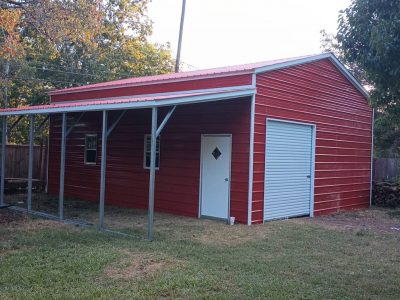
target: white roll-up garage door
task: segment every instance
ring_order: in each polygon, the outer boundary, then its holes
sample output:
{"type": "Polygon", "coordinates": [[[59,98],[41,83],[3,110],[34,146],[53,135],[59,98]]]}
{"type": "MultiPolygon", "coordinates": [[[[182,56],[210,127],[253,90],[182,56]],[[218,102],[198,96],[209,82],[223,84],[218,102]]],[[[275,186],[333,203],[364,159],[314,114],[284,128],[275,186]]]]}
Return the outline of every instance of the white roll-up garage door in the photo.
{"type": "Polygon", "coordinates": [[[311,185],[313,165],[313,126],[273,120],[267,120],[266,147],[265,180],[264,193],[264,219],[269,220],[299,216],[310,215],[311,209],[311,185]]]}

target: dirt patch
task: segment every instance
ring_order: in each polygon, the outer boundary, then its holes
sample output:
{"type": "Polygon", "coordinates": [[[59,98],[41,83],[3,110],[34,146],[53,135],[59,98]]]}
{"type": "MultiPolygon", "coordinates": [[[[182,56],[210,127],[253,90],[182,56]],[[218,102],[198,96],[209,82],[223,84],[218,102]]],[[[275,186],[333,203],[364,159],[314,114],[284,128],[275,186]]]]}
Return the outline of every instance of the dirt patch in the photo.
{"type": "Polygon", "coordinates": [[[38,230],[46,228],[67,228],[67,227],[72,229],[73,228],[71,225],[65,224],[57,221],[38,219],[29,219],[28,217],[28,221],[20,223],[16,226],[13,228],[27,231],[38,230]]]}
{"type": "Polygon", "coordinates": [[[7,225],[12,223],[19,222],[23,220],[25,216],[16,212],[11,211],[7,209],[1,209],[0,212],[0,225],[7,225]]]}
{"type": "Polygon", "coordinates": [[[334,214],[333,215],[311,218],[293,219],[292,222],[297,222],[315,224],[328,228],[338,230],[354,230],[358,231],[363,230],[378,233],[394,233],[400,234],[400,219],[394,216],[400,215],[400,210],[375,208],[364,210],[359,210],[351,212],[346,212],[334,214]]]}
{"type": "Polygon", "coordinates": [[[32,230],[36,230],[44,228],[50,228],[63,227],[68,226],[60,222],[38,218],[32,217],[23,213],[14,211],[7,209],[3,209],[5,210],[0,210],[0,225],[4,228],[11,230],[25,230],[29,231],[32,230]]]}
{"type": "Polygon", "coordinates": [[[122,260],[113,265],[109,266],[105,269],[105,274],[109,277],[116,279],[135,279],[144,277],[152,275],[160,272],[164,270],[183,265],[181,261],[174,259],[166,257],[158,257],[153,254],[149,253],[133,253],[127,250],[120,250],[123,256],[122,260]]]}

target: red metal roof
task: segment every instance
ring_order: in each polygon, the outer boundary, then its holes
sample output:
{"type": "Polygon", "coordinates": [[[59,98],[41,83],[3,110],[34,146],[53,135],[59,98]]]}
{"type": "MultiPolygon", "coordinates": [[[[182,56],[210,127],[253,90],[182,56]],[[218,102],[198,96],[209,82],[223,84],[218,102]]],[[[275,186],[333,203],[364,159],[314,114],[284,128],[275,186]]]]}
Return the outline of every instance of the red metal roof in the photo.
{"type": "Polygon", "coordinates": [[[201,77],[210,77],[227,74],[246,73],[251,73],[260,68],[293,61],[309,57],[313,57],[314,55],[305,56],[274,60],[261,62],[248,64],[239,65],[217,68],[208,69],[184,72],[141,77],[137,77],[93,84],[58,90],[50,91],[49,95],[59,94],[82,91],[100,88],[112,88],[124,86],[144,84],[154,83],[164,81],[169,81],[200,78],[201,77]]]}
{"type": "Polygon", "coordinates": [[[165,95],[160,94],[151,96],[123,97],[110,99],[103,99],[79,101],[72,101],[55,103],[44,105],[30,106],[26,106],[14,108],[0,109],[0,116],[5,115],[29,114],[52,113],[74,111],[93,111],[105,109],[143,108],[152,106],[173,105],[216,100],[241,97],[247,96],[255,92],[255,89],[250,87],[244,87],[240,88],[236,87],[213,91],[203,92],[173,93],[169,93],[165,95]]]}

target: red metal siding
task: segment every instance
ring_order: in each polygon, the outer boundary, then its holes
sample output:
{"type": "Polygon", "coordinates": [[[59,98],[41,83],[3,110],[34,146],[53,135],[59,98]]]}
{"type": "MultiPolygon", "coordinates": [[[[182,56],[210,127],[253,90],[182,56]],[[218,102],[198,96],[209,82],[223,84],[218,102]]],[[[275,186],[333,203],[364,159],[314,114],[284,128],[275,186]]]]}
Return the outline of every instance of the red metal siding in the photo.
{"type": "Polygon", "coordinates": [[[255,118],[253,198],[252,213],[252,223],[261,223],[263,219],[264,197],[264,174],[266,117],[305,122],[316,124],[316,146],[314,214],[319,215],[326,214],[345,209],[351,209],[369,206],[371,140],[371,133],[372,111],[363,95],[350,83],[330,61],[328,59],[320,61],[257,75],[257,88],[255,118]]]}
{"type": "MultiPolygon", "coordinates": [[[[250,120],[250,99],[237,99],[226,101],[182,106],[178,107],[161,135],[161,151],[160,168],[156,173],[155,210],[194,217],[198,216],[201,134],[232,133],[231,215],[236,217],[239,222],[247,222],[249,136],[250,120]]],[[[148,170],[143,169],[144,134],[150,133],[151,110],[130,110],[110,135],[107,149],[106,202],[129,207],[146,208],[148,199],[148,170]]],[[[81,122],[83,126],[76,127],[68,137],[66,151],[65,196],[98,201],[99,191],[100,161],[101,155],[99,146],[97,165],[84,165],[84,136],[89,133],[97,133],[99,138],[98,144],[100,145],[101,129],[101,113],[86,113],[81,122]]],[[[59,178],[60,127],[60,116],[53,116],[51,120],[49,164],[49,193],[58,194],[59,178]]],[[[110,112],[109,123],[116,117],[116,112],[110,112]]],[[[166,111],[160,110],[159,119],[161,120],[166,111]]]]}
{"type": "Polygon", "coordinates": [[[127,96],[131,96],[145,94],[150,94],[170,92],[181,91],[227,87],[246,85],[251,85],[251,75],[247,74],[243,75],[230,76],[208,79],[203,79],[183,81],[179,82],[163,83],[145,85],[119,88],[113,88],[82,92],[77,92],[64,94],[52,95],[51,100],[52,103],[58,102],[69,101],[84,100],[100,98],[105,98],[127,96]]]}

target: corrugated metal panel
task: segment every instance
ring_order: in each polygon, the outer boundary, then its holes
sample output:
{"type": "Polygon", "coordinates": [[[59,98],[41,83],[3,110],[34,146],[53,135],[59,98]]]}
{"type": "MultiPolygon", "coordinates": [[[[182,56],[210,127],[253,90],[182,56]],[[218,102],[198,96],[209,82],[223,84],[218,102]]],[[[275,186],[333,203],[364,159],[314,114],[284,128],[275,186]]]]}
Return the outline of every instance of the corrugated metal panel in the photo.
{"type": "Polygon", "coordinates": [[[311,186],[312,154],[312,126],[292,123],[268,120],[267,122],[266,145],[265,181],[264,196],[264,220],[268,220],[306,215],[310,215],[311,186]]]}
{"type": "Polygon", "coordinates": [[[242,98],[249,95],[253,95],[255,91],[253,87],[228,87],[216,90],[210,90],[206,92],[197,91],[193,91],[185,93],[172,93],[132,97],[123,97],[99,99],[84,101],[72,101],[57,103],[53,103],[45,105],[24,106],[13,108],[0,109],[0,116],[7,115],[40,114],[46,114],[66,112],[84,112],[106,110],[115,110],[147,108],[154,106],[160,107],[169,105],[170,106],[224,100],[230,100],[238,98],[242,98]]]}
{"type": "MultiPolygon", "coordinates": [[[[239,222],[247,222],[248,165],[249,145],[250,99],[239,99],[231,101],[188,105],[178,107],[161,134],[161,152],[160,167],[156,175],[155,210],[187,216],[197,217],[199,198],[200,153],[201,134],[232,134],[231,206],[231,216],[235,216],[239,222]]],[[[151,111],[143,109],[128,111],[109,137],[107,153],[106,202],[128,207],[147,208],[148,198],[148,170],[143,169],[143,150],[144,134],[150,133],[150,123],[151,111]]],[[[98,149],[98,165],[84,165],[84,137],[86,133],[97,133],[101,138],[101,113],[92,112],[85,114],[80,123],[67,138],[65,189],[65,195],[98,202],[99,188],[100,163],[101,153],[98,149]]],[[[49,193],[58,194],[60,142],[60,116],[54,115],[51,118],[49,158],[49,193]]],[[[110,112],[109,117],[110,125],[118,113],[110,112]]],[[[167,110],[160,109],[159,118],[162,119],[167,110]]],[[[74,114],[68,114],[71,118],[74,114]]]]}
{"type": "Polygon", "coordinates": [[[135,85],[153,84],[163,82],[163,84],[172,81],[184,80],[188,81],[193,80],[198,80],[205,77],[212,81],[218,81],[218,76],[225,76],[225,79],[231,75],[238,73],[252,73],[255,69],[299,60],[305,58],[309,58],[318,56],[320,55],[308,55],[299,57],[287,58],[247,64],[200,70],[175,73],[171,73],[158,75],[138,77],[99,83],[83,86],[51,91],[52,92],[48,93],[52,95],[91,90],[95,89],[98,90],[106,88],[110,88],[125,87],[135,85]]]}
{"type": "Polygon", "coordinates": [[[101,90],[79,91],[71,93],[52,95],[51,100],[52,103],[68,101],[86,100],[102,98],[121,97],[125,97],[139,95],[187,91],[206,89],[220,88],[247,85],[251,85],[251,74],[245,74],[243,75],[239,75],[215,78],[211,79],[202,79],[165,83],[160,83],[149,85],[141,85],[126,87],[112,88],[101,90]]]}
{"type": "Polygon", "coordinates": [[[365,98],[354,86],[336,67],[333,63],[328,59],[257,75],[256,113],[255,117],[253,205],[252,218],[253,223],[262,222],[264,210],[264,184],[265,158],[264,149],[265,145],[266,117],[316,124],[316,154],[314,211],[315,215],[331,213],[344,209],[351,209],[369,206],[369,186],[368,182],[371,171],[369,158],[371,154],[371,136],[372,110],[365,98]],[[350,188],[353,182],[357,185],[354,189],[350,188]],[[357,178],[354,182],[352,178],[357,178]]]}

